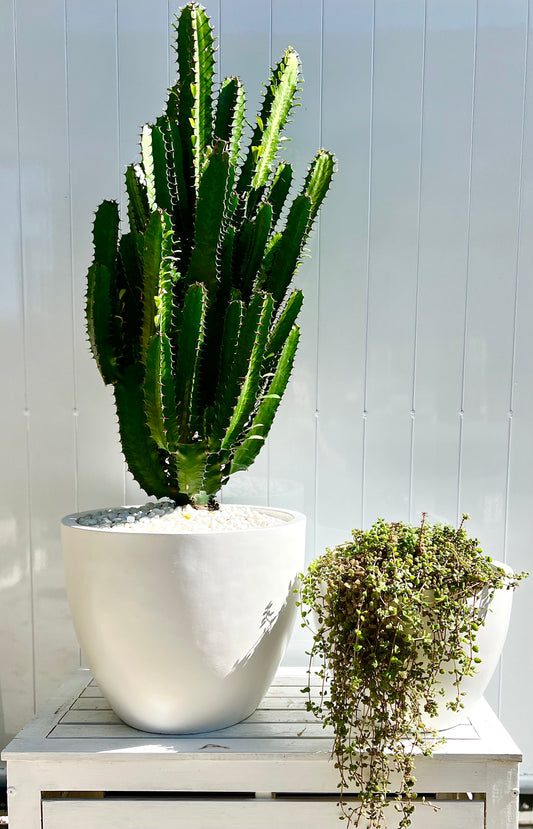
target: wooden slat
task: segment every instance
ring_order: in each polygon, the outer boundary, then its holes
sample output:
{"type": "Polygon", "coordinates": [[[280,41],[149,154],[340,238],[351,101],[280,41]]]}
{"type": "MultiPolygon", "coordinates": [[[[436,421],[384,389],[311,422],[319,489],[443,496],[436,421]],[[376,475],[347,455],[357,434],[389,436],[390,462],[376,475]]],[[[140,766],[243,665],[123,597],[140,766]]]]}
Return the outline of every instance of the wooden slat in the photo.
{"type": "Polygon", "coordinates": [[[86,687],[80,695],[80,697],[90,697],[103,698],[103,695],[101,691],[98,686],[91,684],[86,687]]]}
{"type": "MultiPolygon", "coordinates": [[[[281,722],[292,723],[317,723],[318,721],[313,713],[297,709],[294,710],[258,709],[245,720],[249,723],[277,723],[281,722]]],[[[81,708],[73,706],[61,719],[60,724],[92,724],[117,723],[122,722],[112,709],[90,708],[81,708]]]]}
{"type": "Polygon", "coordinates": [[[93,725],[116,724],[121,722],[120,718],[116,715],[114,711],[110,709],[97,709],[89,708],[85,709],[73,708],[66,712],[60,721],[59,725],[70,725],[74,724],[81,725],[93,725]]]}
{"type": "MultiPolygon", "coordinates": [[[[184,801],[162,800],[44,800],[43,805],[43,829],[93,829],[97,825],[122,829],[187,829],[197,825],[203,829],[219,829],[226,826],[245,827],[253,829],[338,829],[339,811],[335,801],[306,800],[198,800],[184,801]]],[[[456,802],[448,801],[441,804],[437,813],[430,806],[419,805],[412,820],[412,829],[484,829],[484,804],[480,802],[456,802]]],[[[387,827],[393,829],[398,826],[400,818],[391,805],[387,827]]]]}
{"type": "MultiPolygon", "coordinates": [[[[299,720],[288,722],[282,717],[279,722],[248,720],[217,731],[191,735],[179,735],[181,739],[204,740],[210,742],[224,742],[228,739],[289,739],[302,738],[325,739],[330,746],[334,731],[329,727],[325,728],[318,722],[306,722],[299,720]]],[[[106,716],[101,720],[98,716],[83,718],[84,722],[68,721],[63,720],[49,735],[49,739],[129,739],[138,740],[140,735],[144,733],[123,723],[113,712],[105,712],[106,716]]],[[[460,726],[452,730],[447,740],[447,744],[468,741],[475,743],[478,739],[476,732],[471,726],[460,726]]],[[[164,739],[170,739],[167,734],[164,739]]]]}
{"type": "MultiPolygon", "coordinates": [[[[259,704],[259,710],[270,710],[274,711],[291,710],[298,710],[302,709],[302,701],[303,697],[278,697],[266,696],[259,704]]],[[[73,709],[86,709],[90,710],[97,709],[112,709],[109,703],[104,697],[82,694],[79,698],[74,701],[71,707],[73,709]]]]}
{"type": "MultiPolygon", "coordinates": [[[[308,723],[297,722],[293,723],[267,723],[245,721],[223,729],[191,735],[190,739],[198,740],[209,743],[223,742],[228,738],[239,738],[263,740],[270,739],[325,738],[330,744],[332,736],[332,729],[323,729],[321,724],[316,722],[308,723]]],[[[49,735],[49,739],[108,739],[125,738],[135,740],[139,738],[140,732],[117,719],[119,722],[80,724],[59,724],[49,735]]],[[[181,735],[179,739],[187,739],[189,735],[181,735]]]]}
{"type": "Polygon", "coordinates": [[[108,701],[104,698],[98,698],[81,696],[73,702],[70,710],[95,710],[99,709],[104,710],[111,710],[111,707],[108,701]]]}
{"type": "MultiPolygon", "coordinates": [[[[292,697],[296,699],[305,699],[306,694],[301,693],[306,686],[307,678],[302,676],[284,677],[277,678],[272,684],[266,693],[264,698],[267,699],[274,697],[292,697]]],[[[80,695],[86,697],[103,697],[103,693],[93,679],[80,695]]],[[[312,696],[317,697],[320,693],[321,686],[315,681],[311,684],[312,690],[312,696]]]]}
{"type": "MultiPolygon", "coordinates": [[[[290,698],[302,701],[305,701],[307,694],[302,693],[302,690],[305,686],[301,684],[299,689],[296,685],[289,686],[279,685],[277,686],[271,686],[264,696],[265,700],[276,698],[290,698]]],[[[320,697],[320,689],[312,686],[311,695],[314,699],[320,697]]]]}
{"type": "Polygon", "coordinates": [[[271,689],[275,688],[280,685],[287,686],[291,686],[304,687],[309,684],[313,686],[321,687],[323,680],[313,672],[309,675],[305,669],[301,669],[298,673],[294,673],[294,668],[285,668],[281,667],[278,671],[271,684],[271,689]]]}

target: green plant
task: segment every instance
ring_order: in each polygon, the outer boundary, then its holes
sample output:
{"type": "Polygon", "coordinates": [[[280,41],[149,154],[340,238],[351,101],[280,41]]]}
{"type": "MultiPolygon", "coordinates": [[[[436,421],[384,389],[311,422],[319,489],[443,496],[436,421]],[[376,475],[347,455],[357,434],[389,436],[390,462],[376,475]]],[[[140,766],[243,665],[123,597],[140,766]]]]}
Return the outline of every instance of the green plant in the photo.
{"type": "Polygon", "coordinates": [[[485,620],[481,609],[496,589],[515,587],[525,573],[510,578],[483,555],[477,540],[469,538],[463,528],[465,515],[459,528],[427,524],[425,514],[419,527],[379,520],[369,531],[353,530],[353,539],[315,559],[302,579],[302,616],[314,634],[310,657],[310,671],[315,657],[320,661],[319,675],[325,683],[319,698],[312,698],[309,686],[307,708],[334,730],[333,753],[339,773],[340,802],[343,816],[353,825],[377,829],[385,826],[385,810],[392,774],[398,775],[400,785],[395,804],[401,814],[400,827],[410,827],[414,803],[414,753],[429,755],[439,740],[437,732],[428,727],[428,719],[437,714],[439,695],[445,692],[438,678],[451,673],[454,697],[445,703],[453,711],[462,707],[461,678],[473,674],[480,660],[475,642],[476,633],[485,620]],[[356,806],[347,803],[345,793],[350,786],[359,792],[356,806]]]}
{"type": "Polygon", "coordinates": [[[122,447],[130,471],[147,493],[185,503],[210,504],[231,473],[248,468],[263,445],[291,373],[299,336],[296,320],[304,297],[299,289],[287,295],[317,213],[329,187],[334,169],[333,154],[319,150],[296,197],[289,197],[294,173],[290,164],[275,160],[283,129],[294,107],[301,80],[298,54],[290,47],[273,69],[245,152],[240,147],[245,127],[245,94],[238,77],[226,77],[214,99],[214,37],[208,16],[202,6],[192,2],[183,8],[175,25],[178,79],[170,91],[165,111],[153,125],[144,125],[141,138],[141,162],[126,168],[129,232],[120,233],[118,203],[105,200],[97,210],[93,231],[94,260],[89,270],[86,308],[89,342],[104,382],[113,385],[122,447]]]}

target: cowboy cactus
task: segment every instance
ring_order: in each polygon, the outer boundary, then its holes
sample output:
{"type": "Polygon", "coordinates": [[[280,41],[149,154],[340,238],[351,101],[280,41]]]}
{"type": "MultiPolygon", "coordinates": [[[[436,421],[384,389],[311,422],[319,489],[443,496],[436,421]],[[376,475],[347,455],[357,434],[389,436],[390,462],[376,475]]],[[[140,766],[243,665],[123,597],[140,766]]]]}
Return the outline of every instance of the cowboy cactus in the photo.
{"type": "Polygon", "coordinates": [[[131,473],[148,494],[196,504],[211,502],[231,473],[248,468],[263,446],[291,373],[299,336],[296,320],[303,301],[302,292],[289,289],[316,215],[330,185],[334,166],[333,154],[319,150],[296,197],[289,197],[294,173],[290,165],[275,158],[282,130],[291,113],[301,81],[298,54],[290,47],[272,71],[248,146],[240,155],[245,118],[245,93],[237,76],[225,79],[214,97],[214,36],[204,8],[193,2],[182,9],[175,25],[178,80],[170,90],[164,113],[151,125],[144,125],[141,138],[141,163],[129,165],[126,172],[129,230],[121,235],[118,204],[105,200],[96,211],[93,233],[94,259],[88,273],[87,326],[90,345],[105,384],[113,384],[123,452],[131,473]]]}

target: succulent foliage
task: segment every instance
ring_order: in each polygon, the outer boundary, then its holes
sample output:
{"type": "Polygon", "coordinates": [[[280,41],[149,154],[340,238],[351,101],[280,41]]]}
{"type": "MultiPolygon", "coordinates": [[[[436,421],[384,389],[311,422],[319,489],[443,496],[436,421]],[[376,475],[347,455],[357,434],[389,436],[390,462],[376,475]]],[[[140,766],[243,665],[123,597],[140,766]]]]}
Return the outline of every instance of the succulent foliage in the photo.
{"type": "Polygon", "coordinates": [[[290,286],[317,213],[329,187],[334,169],[333,155],[319,150],[298,193],[292,197],[293,171],[290,164],[276,159],[282,133],[297,99],[301,81],[299,57],[290,47],[272,70],[248,144],[244,149],[245,93],[238,77],[226,78],[214,96],[214,36],[205,8],[193,2],[183,8],[175,24],[178,80],[170,90],[164,114],[141,131],[141,161],[126,168],[129,230],[121,234],[118,203],[105,200],[97,210],[93,231],[94,260],[88,272],[87,327],[90,345],[105,384],[113,384],[123,451],[131,473],[148,494],[196,504],[210,502],[231,473],[248,468],[264,444],[291,373],[299,336],[296,320],[304,297],[290,286]]]}
{"type": "Polygon", "coordinates": [[[462,707],[462,677],[473,675],[480,660],[476,639],[477,630],[483,625],[492,594],[498,589],[513,589],[525,573],[510,577],[483,555],[477,540],[469,538],[463,527],[427,524],[424,514],[420,527],[378,520],[369,531],[353,530],[352,539],[316,559],[302,578],[302,616],[314,635],[309,661],[319,660],[318,674],[324,681],[322,694],[312,698],[309,687],[303,690],[308,696],[307,708],[334,731],[333,753],[339,773],[340,804],[343,815],[354,828],[381,829],[387,825],[385,813],[394,784],[398,785],[395,804],[400,814],[399,827],[409,827],[415,804],[414,754],[418,752],[428,756],[439,741],[438,733],[428,727],[428,719],[437,714],[439,703],[455,711],[462,707]],[[438,679],[447,674],[451,676],[454,697],[443,701],[444,690],[438,679]],[[346,799],[347,790],[359,797],[355,803],[346,799]]]}

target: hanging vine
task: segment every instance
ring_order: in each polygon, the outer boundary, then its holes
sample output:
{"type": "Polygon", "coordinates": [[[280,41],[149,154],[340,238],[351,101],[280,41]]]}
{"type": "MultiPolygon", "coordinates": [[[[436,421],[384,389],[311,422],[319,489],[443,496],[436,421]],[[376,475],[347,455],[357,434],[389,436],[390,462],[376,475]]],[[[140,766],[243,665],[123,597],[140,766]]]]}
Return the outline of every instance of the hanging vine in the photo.
{"type": "Polygon", "coordinates": [[[474,674],[480,659],[475,639],[495,590],[515,588],[524,573],[510,577],[483,554],[476,539],[469,538],[464,528],[465,514],[459,528],[427,522],[425,513],[419,526],[378,520],[369,531],[353,530],[352,539],[316,559],[302,578],[301,596],[303,624],[314,632],[308,674],[318,660],[318,675],[324,681],[318,698],[311,696],[310,683],[306,690],[307,708],[334,731],[333,754],[339,777],[341,815],[354,827],[385,828],[385,810],[391,800],[401,815],[399,829],[409,828],[415,805],[415,755],[429,756],[442,739],[430,722],[441,706],[457,712],[462,706],[461,679],[474,674]],[[450,675],[454,693],[446,699],[443,685],[438,680],[450,675]],[[346,798],[347,791],[359,795],[355,804],[346,798]]]}

